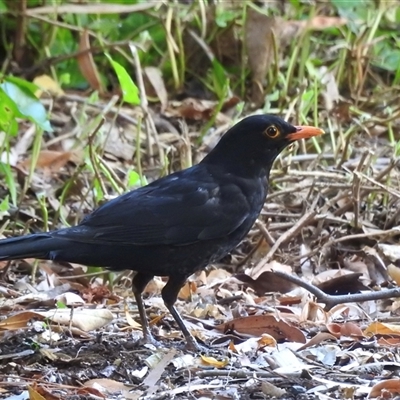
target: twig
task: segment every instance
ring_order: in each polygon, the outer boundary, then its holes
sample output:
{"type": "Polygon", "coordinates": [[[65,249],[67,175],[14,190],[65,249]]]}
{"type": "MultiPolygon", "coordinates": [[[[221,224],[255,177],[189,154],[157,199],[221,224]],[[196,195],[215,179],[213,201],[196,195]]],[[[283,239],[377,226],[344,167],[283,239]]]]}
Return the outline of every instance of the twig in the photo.
{"type": "Polygon", "coordinates": [[[341,242],[350,240],[368,238],[375,238],[380,239],[392,237],[398,235],[400,235],[400,227],[394,227],[394,228],[387,230],[383,230],[378,232],[374,232],[355,234],[344,236],[329,241],[323,246],[327,246],[341,242]]]}
{"type": "Polygon", "coordinates": [[[376,176],[375,180],[378,181],[380,181],[386,177],[390,172],[393,168],[400,165],[400,160],[398,159],[391,159],[390,164],[376,176]]]}
{"type": "Polygon", "coordinates": [[[385,299],[395,297],[400,297],[400,288],[391,289],[372,292],[366,293],[360,293],[354,294],[333,296],[327,294],[315,286],[293,275],[290,275],[280,271],[273,271],[278,276],[302,287],[311,293],[316,297],[319,302],[325,303],[325,310],[329,311],[333,307],[336,305],[346,303],[367,301],[385,299]]]}
{"type": "Polygon", "coordinates": [[[74,14],[116,14],[127,13],[142,12],[155,7],[158,3],[153,3],[132,4],[68,4],[30,8],[24,11],[23,15],[28,16],[36,16],[39,14],[61,14],[65,13],[74,14]]]}
{"type": "Polygon", "coordinates": [[[270,201],[271,199],[295,192],[298,192],[304,189],[307,189],[313,186],[313,184],[309,182],[304,183],[304,182],[294,187],[289,188],[284,190],[278,191],[267,196],[267,200],[265,201],[270,201]]]}
{"type": "Polygon", "coordinates": [[[353,174],[353,179],[352,192],[353,196],[354,216],[354,224],[356,228],[359,228],[360,201],[361,200],[360,195],[360,191],[361,181],[360,174],[369,155],[371,155],[371,150],[363,152],[363,153],[358,164],[356,169],[353,174]]]}
{"type": "MultiPolygon", "coordinates": [[[[390,164],[375,177],[375,182],[379,182],[385,178],[390,172],[392,169],[400,164],[400,160],[395,160],[393,159],[390,164]]],[[[348,203],[338,209],[333,213],[336,215],[343,215],[343,214],[351,209],[352,204],[353,203],[349,202],[348,203]]],[[[360,193],[360,197],[363,198],[364,196],[369,194],[368,189],[363,187],[360,193]]],[[[371,188],[372,191],[376,190],[376,188],[371,188]]],[[[384,190],[387,191],[387,187],[384,187],[384,190]]]]}
{"type": "Polygon", "coordinates": [[[314,171],[291,170],[290,170],[285,174],[285,178],[286,177],[294,176],[299,177],[324,178],[330,179],[334,181],[335,182],[342,180],[343,180],[347,181],[349,177],[342,173],[343,174],[336,172],[314,171]]]}
{"type": "MultiPolygon", "coordinates": [[[[253,377],[258,378],[256,377],[267,378],[277,378],[277,375],[272,372],[260,371],[245,371],[241,369],[239,370],[222,370],[212,369],[214,370],[197,371],[196,375],[198,378],[215,377],[228,377],[234,379],[248,379],[249,377],[253,377]]],[[[294,373],[290,376],[300,376],[300,371],[294,373]]]]}
{"type": "Polygon", "coordinates": [[[262,235],[270,246],[273,246],[275,243],[275,241],[270,234],[268,230],[265,226],[261,221],[257,219],[256,221],[256,225],[260,231],[262,235]]]}
{"type": "Polygon", "coordinates": [[[263,260],[265,263],[270,261],[275,253],[282,244],[291,240],[303,227],[309,223],[309,221],[313,220],[316,214],[315,208],[318,200],[318,196],[316,196],[312,205],[309,212],[304,215],[299,219],[297,223],[290,228],[286,233],[279,237],[263,260]]]}
{"type": "Polygon", "coordinates": [[[237,267],[240,267],[247,264],[247,260],[248,262],[260,247],[261,246],[264,239],[264,238],[265,237],[261,236],[257,243],[253,246],[249,253],[244,256],[237,264],[237,267]]]}
{"type": "Polygon", "coordinates": [[[398,199],[400,199],[400,192],[397,191],[397,190],[389,188],[387,185],[384,185],[380,183],[372,178],[362,173],[356,173],[361,177],[367,180],[373,184],[377,186],[398,199]]]}
{"type": "Polygon", "coordinates": [[[328,240],[323,246],[314,249],[307,253],[300,256],[292,257],[291,260],[293,261],[297,261],[305,258],[309,258],[322,251],[322,249],[329,247],[341,242],[355,240],[357,239],[374,238],[383,240],[400,234],[400,227],[395,227],[390,229],[377,232],[364,233],[347,235],[334,239],[328,240]]]}

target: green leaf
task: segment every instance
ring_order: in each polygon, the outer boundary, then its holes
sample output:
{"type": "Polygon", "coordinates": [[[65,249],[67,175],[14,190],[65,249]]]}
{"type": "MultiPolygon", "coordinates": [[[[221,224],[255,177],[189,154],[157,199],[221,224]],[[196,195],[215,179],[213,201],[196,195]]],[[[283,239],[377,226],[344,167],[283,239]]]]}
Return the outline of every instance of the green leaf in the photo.
{"type": "Polygon", "coordinates": [[[59,300],[57,300],[56,305],[57,309],[65,309],[67,308],[66,304],[59,300]]]}
{"type": "Polygon", "coordinates": [[[347,1],[339,0],[331,0],[332,4],[336,7],[340,16],[347,19],[350,27],[353,32],[358,32],[360,28],[360,24],[355,21],[367,21],[369,12],[373,11],[375,8],[374,3],[370,0],[345,0],[347,1]]]}
{"type": "Polygon", "coordinates": [[[70,84],[71,80],[71,74],[66,72],[61,74],[60,73],[59,79],[59,83],[62,87],[63,84],[68,85],[70,84]]]}
{"type": "Polygon", "coordinates": [[[234,11],[226,9],[225,7],[224,7],[217,8],[215,22],[218,27],[223,28],[227,27],[229,23],[233,21],[237,18],[238,18],[238,13],[234,11]]]}
{"type": "Polygon", "coordinates": [[[33,83],[17,77],[11,76],[7,76],[4,80],[7,82],[11,82],[13,83],[22,89],[26,89],[31,95],[36,97],[35,92],[40,89],[37,85],[33,83]]]}
{"type": "Polygon", "coordinates": [[[18,124],[16,120],[16,116],[18,115],[18,110],[14,103],[0,87],[0,129],[10,135],[16,136],[18,129],[18,124]]]}
{"type": "Polygon", "coordinates": [[[47,132],[51,132],[52,130],[51,126],[47,118],[47,113],[44,107],[36,97],[29,89],[29,85],[17,85],[15,77],[10,81],[8,77],[0,86],[0,87],[13,103],[15,107],[14,112],[16,108],[15,117],[24,117],[30,120],[47,132]]]}
{"type": "Polygon", "coordinates": [[[95,195],[95,199],[97,204],[103,200],[105,195],[103,192],[102,187],[99,181],[96,177],[93,182],[93,190],[95,195]]]}
{"type": "Polygon", "coordinates": [[[4,213],[8,211],[10,207],[9,204],[9,197],[8,195],[1,201],[0,206],[0,214],[4,213]]]}
{"type": "Polygon", "coordinates": [[[0,0],[0,14],[6,13],[8,10],[6,5],[4,1],[2,0],[0,0]]]}
{"type": "Polygon", "coordinates": [[[12,203],[15,207],[17,204],[17,191],[13,175],[11,170],[11,166],[9,164],[3,163],[0,162],[0,174],[3,174],[5,178],[6,186],[7,186],[11,197],[12,203]]]}
{"type": "Polygon", "coordinates": [[[136,105],[140,105],[139,90],[126,70],[122,65],[117,62],[113,60],[109,54],[105,54],[109,60],[115,71],[119,81],[123,94],[123,100],[128,103],[136,105]]]}
{"type": "Polygon", "coordinates": [[[128,188],[130,188],[134,186],[140,185],[140,176],[136,171],[132,170],[128,172],[128,176],[127,183],[128,188]]]}
{"type": "Polygon", "coordinates": [[[216,58],[215,57],[212,61],[212,66],[213,72],[212,79],[213,77],[214,87],[215,91],[219,99],[220,99],[225,96],[225,92],[227,87],[229,87],[229,80],[226,74],[226,72],[222,65],[220,64],[216,58]]]}
{"type": "MultiPolygon", "coordinates": [[[[385,70],[394,72],[398,70],[400,63],[400,49],[394,47],[389,40],[385,40],[377,43],[374,47],[374,52],[375,56],[371,60],[373,64],[385,70]]],[[[396,42],[396,47],[399,45],[396,42]]]]}

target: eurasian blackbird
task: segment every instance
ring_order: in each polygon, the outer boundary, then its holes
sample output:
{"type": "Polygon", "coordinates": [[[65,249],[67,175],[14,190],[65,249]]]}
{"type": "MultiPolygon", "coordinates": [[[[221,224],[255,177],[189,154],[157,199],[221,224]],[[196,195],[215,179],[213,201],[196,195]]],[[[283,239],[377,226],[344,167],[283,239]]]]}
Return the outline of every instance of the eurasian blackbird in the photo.
{"type": "Polygon", "coordinates": [[[322,130],[315,127],[305,126],[294,126],[275,116],[269,115],[256,115],[245,118],[234,126],[223,136],[215,147],[199,164],[159,179],[145,186],[120,196],[106,203],[84,218],[79,225],[49,232],[0,240],[0,260],[31,258],[54,260],[103,267],[113,270],[133,270],[137,272],[133,279],[132,289],[138,306],[145,340],[152,341],[141,294],[150,280],[155,276],[168,276],[168,281],[161,293],[165,304],[185,336],[189,348],[197,349],[197,343],[185,325],[174,305],[180,289],[191,274],[220,259],[236,247],[249,231],[262,209],[267,193],[269,173],[274,160],[285,147],[294,141],[322,134],[322,130]]]}

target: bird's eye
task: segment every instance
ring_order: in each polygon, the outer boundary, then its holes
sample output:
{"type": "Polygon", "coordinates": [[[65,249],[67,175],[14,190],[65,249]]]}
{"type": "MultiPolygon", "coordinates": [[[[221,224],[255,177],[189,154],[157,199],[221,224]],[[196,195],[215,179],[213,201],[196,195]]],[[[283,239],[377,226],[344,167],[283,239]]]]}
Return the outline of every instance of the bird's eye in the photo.
{"type": "Polygon", "coordinates": [[[272,125],[268,127],[265,132],[268,137],[272,138],[276,138],[279,134],[280,133],[277,127],[273,125],[272,125]]]}

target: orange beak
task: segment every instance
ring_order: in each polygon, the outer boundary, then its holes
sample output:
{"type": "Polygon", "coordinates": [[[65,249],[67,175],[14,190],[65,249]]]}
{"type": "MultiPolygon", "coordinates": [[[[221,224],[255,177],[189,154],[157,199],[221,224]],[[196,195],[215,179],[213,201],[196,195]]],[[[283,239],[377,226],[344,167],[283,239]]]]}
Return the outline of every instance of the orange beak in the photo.
{"type": "Polygon", "coordinates": [[[322,129],[311,126],[295,126],[296,130],[296,132],[287,135],[287,137],[290,141],[294,141],[302,139],[305,139],[320,135],[324,133],[322,129]]]}

